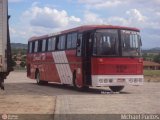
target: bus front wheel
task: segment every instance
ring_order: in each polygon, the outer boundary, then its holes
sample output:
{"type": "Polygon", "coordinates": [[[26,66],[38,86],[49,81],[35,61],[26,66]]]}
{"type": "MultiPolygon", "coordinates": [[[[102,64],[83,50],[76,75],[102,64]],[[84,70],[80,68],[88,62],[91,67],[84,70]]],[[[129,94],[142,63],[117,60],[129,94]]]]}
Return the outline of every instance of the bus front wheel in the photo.
{"type": "Polygon", "coordinates": [[[125,87],[123,86],[109,86],[110,89],[114,92],[119,92],[125,87]]]}
{"type": "Polygon", "coordinates": [[[44,81],[40,80],[40,73],[38,71],[36,74],[36,81],[38,85],[44,85],[48,84],[48,81],[44,81]]]}

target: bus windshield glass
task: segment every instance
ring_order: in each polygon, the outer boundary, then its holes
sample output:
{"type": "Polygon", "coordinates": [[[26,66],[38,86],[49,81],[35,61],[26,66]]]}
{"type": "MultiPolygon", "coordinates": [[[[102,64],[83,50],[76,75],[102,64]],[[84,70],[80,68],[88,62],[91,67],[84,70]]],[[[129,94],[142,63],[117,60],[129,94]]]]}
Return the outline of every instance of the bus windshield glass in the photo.
{"type": "Polygon", "coordinates": [[[93,55],[96,56],[118,56],[118,42],[119,44],[118,39],[118,30],[112,29],[100,29],[102,30],[97,30],[95,34],[93,45],[93,55]]]}
{"type": "Polygon", "coordinates": [[[141,43],[142,45],[140,37],[139,32],[132,31],[126,30],[121,30],[121,34],[122,48],[122,56],[136,56],[134,57],[142,55],[140,54],[141,50],[141,43]]]}

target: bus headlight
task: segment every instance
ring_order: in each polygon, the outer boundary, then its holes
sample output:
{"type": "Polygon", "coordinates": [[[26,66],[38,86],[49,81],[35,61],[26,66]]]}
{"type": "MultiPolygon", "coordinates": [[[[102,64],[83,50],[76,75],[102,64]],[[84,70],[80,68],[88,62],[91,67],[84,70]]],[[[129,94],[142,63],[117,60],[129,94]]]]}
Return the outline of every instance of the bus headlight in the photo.
{"type": "Polygon", "coordinates": [[[103,79],[99,79],[99,83],[103,83],[103,79]]]}
{"type": "Polygon", "coordinates": [[[133,79],[131,77],[129,80],[130,83],[133,83],[133,79]]]}
{"type": "Polygon", "coordinates": [[[109,82],[108,79],[104,79],[104,83],[108,83],[109,82]]]}

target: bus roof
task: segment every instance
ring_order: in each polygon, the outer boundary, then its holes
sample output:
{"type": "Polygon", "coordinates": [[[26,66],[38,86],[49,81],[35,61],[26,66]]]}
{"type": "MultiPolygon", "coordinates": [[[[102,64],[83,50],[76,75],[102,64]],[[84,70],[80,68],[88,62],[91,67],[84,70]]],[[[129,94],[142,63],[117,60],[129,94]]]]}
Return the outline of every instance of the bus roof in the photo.
{"type": "Polygon", "coordinates": [[[122,29],[129,30],[138,31],[139,33],[140,30],[136,28],[130,27],[121,26],[107,25],[85,25],[83,26],[82,26],[70,29],[55,33],[48,34],[48,35],[39,36],[35,36],[29,39],[29,41],[35,41],[33,40],[43,39],[53,36],[57,35],[64,34],[72,32],[82,32],[90,30],[103,29],[122,29]]]}

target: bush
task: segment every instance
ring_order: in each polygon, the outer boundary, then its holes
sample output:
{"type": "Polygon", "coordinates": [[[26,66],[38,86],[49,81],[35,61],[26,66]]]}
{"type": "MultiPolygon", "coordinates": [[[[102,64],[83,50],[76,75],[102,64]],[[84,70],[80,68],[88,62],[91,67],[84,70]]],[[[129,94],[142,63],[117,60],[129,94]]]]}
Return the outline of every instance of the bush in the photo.
{"type": "Polygon", "coordinates": [[[20,64],[21,67],[25,67],[26,65],[26,63],[22,61],[20,64]]]}
{"type": "Polygon", "coordinates": [[[156,55],[153,60],[154,60],[154,62],[160,63],[160,55],[156,55]]]}

